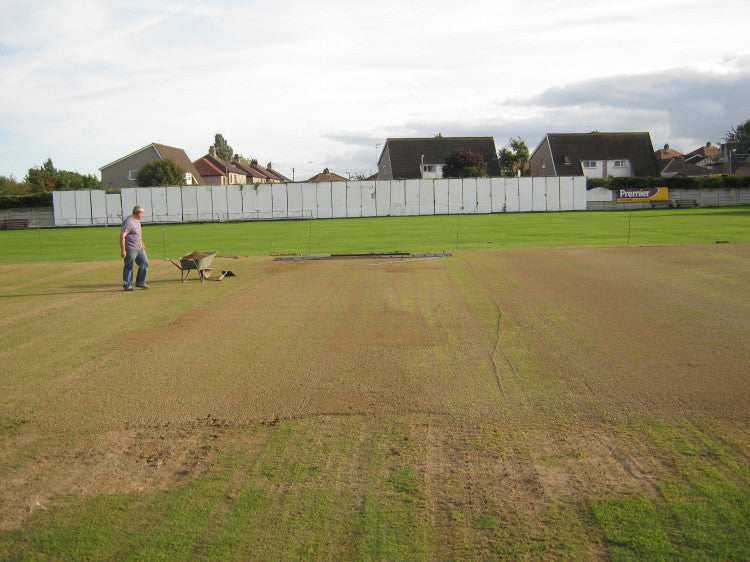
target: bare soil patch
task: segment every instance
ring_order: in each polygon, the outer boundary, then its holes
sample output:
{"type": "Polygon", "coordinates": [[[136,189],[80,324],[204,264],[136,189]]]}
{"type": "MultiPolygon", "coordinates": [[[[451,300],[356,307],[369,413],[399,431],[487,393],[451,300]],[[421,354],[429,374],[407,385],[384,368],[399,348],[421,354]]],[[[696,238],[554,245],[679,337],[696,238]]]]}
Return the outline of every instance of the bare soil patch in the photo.
{"type": "MultiPolygon", "coordinates": [[[[609,422],[641,420],[718,420],[733,433],[733,442],[748,450],[750,339],[750,245],[625,248],[566,248],[460,253],[451,258],[415,261],[276,262],[263,258],[236,260],[231,266],[237,277],[217,283],[179,282],[171,265],[153,260],[151,290],[124,297],[106,266],[87,265],[91,288],[62,290],[77,273],[71,265],[34,266],[37,277],[27,276],[0,289],[3,326],[19,334],[0,348],[0,359],[10,370],[1,379],[0,411],[6,420],[25,422],[0,435],[2,528],[12,528],[63,494],[105,494],[166,489],[210,470],[216,451],[245,439],[247,448],[260,448],[279,420],[294,418],[395,417],[409,425],[424,444],[421,463],[438,523],[448,533],[460,531],[450,516],[456,504],[467,503],[473,513],[502,515],[504,509],[539,515],[545,502],[635,486],[651,494],[654,480],[671,469],[669,459],[655,458],[645,444],[615,431],[609,422]]],[[[16,266],[1,266],[0,271],[11,280],[16,266]]]]}

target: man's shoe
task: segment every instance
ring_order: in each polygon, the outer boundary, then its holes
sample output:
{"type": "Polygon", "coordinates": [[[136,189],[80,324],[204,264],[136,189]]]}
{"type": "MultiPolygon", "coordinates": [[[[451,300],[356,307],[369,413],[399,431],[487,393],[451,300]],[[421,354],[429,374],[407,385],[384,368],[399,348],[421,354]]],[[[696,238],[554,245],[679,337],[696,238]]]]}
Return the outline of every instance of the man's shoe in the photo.
{"type": "Polygon", "coordinates": [[[126,291],[132,291],[134,290],[132,286],[125,286],[124,289],[126,291]]]}
{"type": "Polygon", "coordinates": [[[144,285],[136,285],[136,287],[143,289],[147,289],[150,287],[146,284],[142,284],[144,285]]]}

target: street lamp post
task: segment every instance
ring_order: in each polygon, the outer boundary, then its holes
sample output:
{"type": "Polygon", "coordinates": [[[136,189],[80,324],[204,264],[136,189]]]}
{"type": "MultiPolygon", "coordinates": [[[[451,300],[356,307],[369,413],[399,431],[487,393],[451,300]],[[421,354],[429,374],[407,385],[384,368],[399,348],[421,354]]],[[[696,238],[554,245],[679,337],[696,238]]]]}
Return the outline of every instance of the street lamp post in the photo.
{"type": "Polygon", "coordinates": [[[732,167],[732,156],[735,151],[736,153],[736,149],[731,149],[729,152],[729,175],[732,175],[733,172],[732,167]]]}

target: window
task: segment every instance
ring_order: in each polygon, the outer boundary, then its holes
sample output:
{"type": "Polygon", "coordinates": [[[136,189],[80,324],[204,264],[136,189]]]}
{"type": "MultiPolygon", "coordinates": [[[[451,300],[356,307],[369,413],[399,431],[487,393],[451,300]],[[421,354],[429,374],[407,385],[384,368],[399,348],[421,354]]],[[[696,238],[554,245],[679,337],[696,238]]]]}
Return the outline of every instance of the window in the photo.
{"type": "Polygon", "coordinates": [[[613,164],[614,168],[615,167],[623,168],[628,166],[628,161],[626,160],[615,160],[613,164]]]}
{"type": "Polygon", "coordinates": [[[137,179],[138,170],[129,170],[128,174],[127,179],[133,181],[137,179]]]}
{"type": "Polygon", "coordinates": [[[191,173],[187,172],[186,174],[185,172],[185,185],[192,185],[193,183],[193,177],[191,173]]]}
{"type": "Polygon", "coordinates": [[[583,160],[581,163],[582,167],[591,169],[592,168],[596,168],[596,161],[590,160],[583,160]]]}
{"type": "Polygon", "coordinates": [[[423,165],[423,171],[426,172],[435,172],[436,170],[436,166],[434,165],[423,165]]]}

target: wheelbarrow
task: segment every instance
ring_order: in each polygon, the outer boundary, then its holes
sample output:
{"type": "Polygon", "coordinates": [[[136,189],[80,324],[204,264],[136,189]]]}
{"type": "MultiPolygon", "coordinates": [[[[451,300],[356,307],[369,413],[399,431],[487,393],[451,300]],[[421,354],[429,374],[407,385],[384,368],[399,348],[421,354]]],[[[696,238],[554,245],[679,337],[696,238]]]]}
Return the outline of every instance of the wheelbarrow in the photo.
{"type": "Polygon", "coordinates": [[[170,261],[181,271],[182,283],[186,282],[191,271],[196,269],[202,282],[209,277],[212,270],[210,266],[217,252],[216,251],[206,252],[195,251],[179,258],[179,262],[170,258],[166,258],[170,261]]]}

